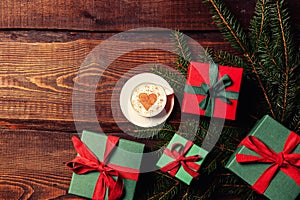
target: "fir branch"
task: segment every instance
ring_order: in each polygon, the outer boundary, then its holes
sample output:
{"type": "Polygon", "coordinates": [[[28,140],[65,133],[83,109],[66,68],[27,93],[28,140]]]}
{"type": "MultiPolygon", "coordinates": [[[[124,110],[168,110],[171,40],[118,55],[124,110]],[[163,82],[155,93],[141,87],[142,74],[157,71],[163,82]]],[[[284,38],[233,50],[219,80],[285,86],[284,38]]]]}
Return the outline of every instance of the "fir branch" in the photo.
{"type": "MultiPolygon", "coordinates": [[[[204,0],[211,4],[212,6],[216,23],[227,40],[229,40],[234,48],[243,54],[243,58],[226,52],[209,50],[215,62],[220,64],[241,67],[252,71],[263,94],[264,99],[273,118],[277,118],[288,124],[287,126],[294,130],[299,132],[300,128],[300,120],[299,91],[299,59],[300,61],[299,46],[298,39],[293,37],[292,30],[290,26],[288,13],[284,6],[284,0],[258,0],[256,5],[254,18],[251,22],[250,33],[250,37],[242,30],[241,26],[230,12],[220,0],[204,0]]],[[[149,193],[151,200],[176,198],[187,199],[212,199],[216,193],[220,192],[226,194],[240,196],[244,199],[252,200],[257,199],[264,199],[261,195],[257,195],[247,184],[235,175],[228,173],[224,174],[224,167],[230,157],[236,148],[238,144],[248,131],[249,127],[242,128],[238,128],[234,126],[225,126],[219,139],[209,126],[218,126],[214,124],[210,124],[207,119],[190,121],[188,120],[182,123],[178,132],[175,127],[169,126],[162,127],[157,134],[152,136],[161,141],[160,147],[166,145],[175,132],[185,137],[195,135],[194,143],[200,146],[207,137],[209,138],[206,142],[211,142],[214,146],[202,165],[200,181],[195,181],[191,186],[186,186],[176,179],[167,174],[154,172],[158,177],[155,181],[155,189],[149,193]],[[217,143],[213,144],[216,139],[218,139],[217,143]]],[[[182,74],[186,75],[191,56],[191,52],[183,34],[174,31],[173,40],[177,52],[179,56],[175,64],[182,74]]],[[[180,95],[183,90],[185,82],[174,73],[170,73],[163,69],[156,67],[153,71],[165,78],[180,95]]]]}
{"type": "Polygon", "coordinates": [[[191,61],[191,57],[192,53],[187,43],[186,42],[185,35],[182,33],[178,31],[173,31],[173,33],[171,39],[172,39],[174,44],[175,44],[175,50],[176,52],[179,56],[175,63],[178,70],[185,76],[187,75],[187,72],[188,66],[191,61]]]}
{"type": "Polygon", "coordinates": [[[260,76],[257,69],[256,62],[252,57],[252,53],[250,49],[250,45],[248,44],[246,34],[242,30],[241,25],[237,21],[230,11],[225,6],[222,1],[216,0],[203,0],[210,3],[213,9],[214,14],[213,17],[217,23],[217,25],[224,36],[231,44],[231,45],[241,53],[242,53],[251,67],[255,75],[259,85],[264,95],[265,99],[267,103],[272,116],[276,118],[271,101],[260,76]]]}
{"type": "Polygon", "coordinates": [[[289,121],[290,116],[294,109],[296,94],[296,80],[298,79],[293,71],[297,68],[297,61],[298,63],[297,52],[295,46],[296,42],[291,29],[288,12],[284,5],[284,1],[274,0],[267,0],[267,8],[265,11],[266,18],[264,27],[257,54],[255,56],[259,58],[258,67],[258,73],[263,77],[266,90],[272,100],[275,113],[280,122],[284,123],[289,121]]]}
{"type": "Polygon", "coordinates": [[[211,55],[211,51],[213,51],[212,49],[208,48],[207,47],[204,51],[199,53],[199,57],[195,59],[197,60],[194,60],[197,62],[210,63],[213,61],[211,57],[212,53],[211,55]]]}
{"type": "Polygon", "coordinates": [[[265,99],[268,105],[270,111],[273,118],[276,118],[275,111],[274,113],[273,107],[271,103],[271,100],[264,85],[263,84],[262,79],[261,79],[255,66],[255,64],[252,60],[251,64],[252,64],[253,71],[257,79],[259,85],[263,93],[265,99]]]}
{"type": "MultiPolygon", "coordinates": [[[[289,68],[289,56],[287,48],[287,40],[286,33],[290,30],[286,30],[290,28],[291,27],[287,27],[287,25],[282,24],[284,23],[284,14],[281,13],[283,1],[276,0],[276,6],[278,18],[280,26],[280,31],[282,39],[284,50],[284,55],[286,74],[288,74],[289,68]]],[[[289,17],[287,16],[285,16],[285,17],[289,17]]]]}
{"type": "Polygon", "coordinates": [[[266,0],[258,0],[255,7],[255,12],[253,18],[250,22],[250,31],[251,41],[255,41],[253,45],[252,43],[253,54],[252,52],[251,58],[253,58],[254,57],[256,52],[263,33],[263,29],[265,25],[265,16],[266,4],[266,0]]]}
{"type": "MultiPolygon", "coordinates": [[[[185,79],[181,76],[184,76],[176,73],[174,73],[169,70],[163,67],[155,66],[152,69],[153,73],[154,73],[164,78],[170,85],[175,91],[175,93],[179,95],[182,94],[183,89],[185,85],[185,79]]],[[[187,71],[187,68],[186,69],[187,71]]]]}
{"type": "Polygon", "coordinates": [[[240,178],[231,173],[220,173],[217,178],[219,182],[215,183],[218,185],[217,190],[219,192],[224,195],[225,194],[229,195],[233,195],[241,197],[241,199],[246,200],[260,200],[267,199],[260,195],[258,194],[251,189],[249,185],[245,184],[240,178]]]}
{"type": "Polygon", "coordinates": [[[249,69],[248,64],[244,62],[244,60],[239,57],[239,56],[231,54],[227,52],[221,50],[215,51],[213,49],[209,49],[208,51],[212,58],[214,62],[221,65],[237,67],[241,67],[245,69],[249,69]]]}
{"type": "Polygon", "coordinates": [[[151,200],[168,200],[174,198],[178,193],[181,187],[181,185],[180,181],[179,181],[173,177],[172,177],[167,174],[159,172],[155,172],[155,174],[154,174],[156,178],[155,182],[157,187],[156,189],[151,196],[146,199],[151,200]],[[169,181],[173,182],[171,183],[171,185],[169,181]]]}
{"type": "Polygon", "coordinates": [[[242,29],[242,27],[240,24],[232,14],[223,3],[222,1],[218,0],[205,0],[206,2],[210,2],[211,5],[213,9],[214,14],[213,17],[216,23],[216,24],[227,40],[231,42],[232,47],[239,51],[240,53],[245,54],[249,54],[249,46],[246,35],[242,29]]]}
{"type": "Polygon", "coordinates": [[[132,131],[137,138],[147,138],[156,139],[160,141],[157,145],[154,145],[152,150],[155,149],[159,148],[163,145],[170,141],[176,131],[177,131],[175,127],[166,123],[164,124],[149,128],[145,128],[137,126],[135,126],[135,127],[132,131]]]}
{"type": "MultiPolygon", "coordinates": [[[[202,185],[206,183],[204,182],[201,183],[199,180],[198,182],[194,184],[194,186],[187,189],[186,192],[182,198],[182,200],[193,200],[197,199],[198,200],[202,200],[213,199],[214,194],[215,195],[217,187],[216,182],[216,180],[213,180],[209,185],[209,187],[205,187],[202,185]]],[[[206,181],[207,179],[204,178],[206,177],[200,177],[204,179],[206,180],[201,180],[203,181],[206,181]]]]}
{"type": "Polygon", "coordinates": [[[297,104],[298,105],[295,110],[294,114],[290,121],[290,125],[289,128],[294,131],[300,133],[300,105],[299,103],[300,101],[298,101],[297,104]]]}
{"type": "Polygon", "coordinates": [[[300,132],[300,120],[298,120],[298,122],[295,127],[294,129],[296,132],[300,132]]]}
{"type": "Polygon", "coordinates": [[[189,196],[190,188],[187,188],[187,189],[182,198],[183,200],[188,198],[189,196]]]}
{"type": "Polygon", "coordinates": [[[288,40],[287,42],[289,36],[287,35],[290,31],[289,28],[290,30],[289,24],[283,22],[287,19],[284,18],[289,18],[286,13],[281,12],[282,8],[283,1],[276,0],[276,4],[277,14],[280,26],[282,41],[284,49],[285,70],[285,82],[284,86],[285,86],[284,92],[284,96],[282,109],[281,122],[283,122],[285,118],[285,114],[287,105],[288,92],[289,78],[289,69],[290,71],[289,64],[289,54],[291,50],[288,50],[288,45],[286,44],[290,42],[288,40]]]}
{"type": "MultiPolygon", "coordinates": [[[[268,37],[265,37],[261,40],[263,40],[264,46],[260,47],[260,51],[265,53],[262,54],[266,56],[266,57],[262,58],[264,57],[260,56],[263,60],[268,58],[270,61],[270,65],[268,66],[272,66],[272,65],[276,67],[278,71],[277,73],[285,74],[287,73],[283,70],[281,68],[277,62],[274,56],[273,54],[272,56],[272,50],[269,44],[271,42],[266,38],[268,37]]],[[[270,76],[274,77],[274,75],[269,72],[266,68],[262,69],[267,72],[270,76]]],[[[280,82],[280,80],[278,80],[275,78],[273,79],[278,81],[276,82],[280,82]]],[[[261,65],[261,69],[262,68],[265,66],[261,65]]],[[[267,64],[266,62],[265,65],[267,64]]]]}

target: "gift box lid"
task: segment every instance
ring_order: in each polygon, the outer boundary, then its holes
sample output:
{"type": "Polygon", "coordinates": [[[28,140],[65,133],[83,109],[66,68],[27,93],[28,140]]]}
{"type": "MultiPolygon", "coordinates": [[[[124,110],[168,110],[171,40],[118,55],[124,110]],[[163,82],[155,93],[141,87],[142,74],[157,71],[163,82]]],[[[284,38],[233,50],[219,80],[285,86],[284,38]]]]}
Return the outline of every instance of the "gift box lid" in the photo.
{"type": "Polygon", "coordinates": [[[207,98],[207,95],[202,94],[207,89],[204,89],[203,84],[206,85],[211,86],[210,79],[211,64],[207,63],[195,62],[191,62],[189,66],[185,89],[184,96],[182,104],[182,112],[199,115],[229,119],[230,120],[234,120],[236,116],[236,112],[238,103],[238,99],[241,83],[242,78],[243,68],[232,67],[219,65],[217,67],[217,76],[219,82],[225,76],[229,77],[231,84],[227,85],[224,90],[220,90],[221,94],[222,92],[230,102],[229,104],[225,102],[219,98],[215,98],[214,101],[209,102],[214,106],[207,106],[206,110],[200,107],[201,102],[207,98]],[[196,87],[197,89],[190,93],[191,89],[186,88],[196,87]],[[215,107],[212,111],[207,107],[215,107]]]}
{"type": "MultiPolygon", "coordinates": [[[[291,132],[291,131],[276,121],[272,118],[266,114],[262,119],[258,121],[248,135],[254,136],[260,140],[270,148],[276,152],[280,152],[283,150],[286,140],[291,132]]],[[[238,163],[235,158],[236,154],[240,154],[253,155],[258,156],[258,154],[250,150],[244,146],[240,146],[232,156],[225,167],[236,174],[252,186],[261,175],[271,164],[265,163],[238,163]]],[[[290,177],[280,170],[273,178],[268,188],[264,193],[265,196],[271,199],[282,200],[287,200],[296,199],[296,198],[300,192],[300,188],[291,177],[290,177]]],[[[298,145],[293,152],[300,152],[300,145],[298,145]]]]}
{"type": "MultiPolygon", "coordinates": [[[[109,163],[115,164],[117,165],[135,169],[140,169],[141,162],[144,148],[144,144],[141,144],[136,142],[123,139],[120,139],[117,147],[114,151],[110,158],[109,163]]],[[[69,193],[84,197],[91,198],[93,194],[95,185],[99,175],[99,172],[93,172],[81,175],[73,173],[71,182],[70,184],[69,193]]],[[[96,157],[101,161],[103,160],[107,137],[105,134],[99,134],[92,132],[84,130],[82,134],[81,141],[93,152],[96,157]]],[[[122,199],[133,199],[136,185],[136,181],[128,179],[123,179],[124,183],[124,188],[123,195],[122,199]]]]}
{"type": "MultiPolygon", "coordinates": [[[[200,165],[203,163],[204,159],[208,153],[207,151],[200,147],[194,144],[186,154],[186,157],[196,155],[200,155],[202,159],[198,161],[194,162],[200,165]]],[[[181,166],[175,176],[177,178],[189,185],[193,179],[193,177],[184,170],[181,166]]],[[[175,143],[179,143],[184,145],[186,144],[188,140],[185,138],[177,134],[176,133],[169,143],[167,147],[169,149],[171,149],[173,144],[175,143]]],[[[159,167],[162,167],[175,160],[167,155],[163,154],[159,160],[156,165],[159,167]]]]}

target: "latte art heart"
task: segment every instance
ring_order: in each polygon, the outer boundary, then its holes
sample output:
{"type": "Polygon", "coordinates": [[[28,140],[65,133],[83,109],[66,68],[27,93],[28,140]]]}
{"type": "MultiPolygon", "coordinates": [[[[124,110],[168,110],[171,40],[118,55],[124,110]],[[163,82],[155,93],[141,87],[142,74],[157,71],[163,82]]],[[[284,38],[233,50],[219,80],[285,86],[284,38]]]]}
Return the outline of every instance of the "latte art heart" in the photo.
{"type": "Polygon", "coordinates": [[[166,94],[163,87],[159,85],[152,83],[144,83],[137,85],[133,90],[131,96],[131,103],[132,107],[137,113],[138,114],[144,117],[153,117],[159,114],[164,108],[166,104],[166,94]]]}
{"type": "Polygon", "coordinates": [[[153,94],[140,93],[139,96],[139,100],[146,110],[148,111],[150,107],[154,105],[154,104],[157,100],[157,95],[152,93],[153,94]]]}

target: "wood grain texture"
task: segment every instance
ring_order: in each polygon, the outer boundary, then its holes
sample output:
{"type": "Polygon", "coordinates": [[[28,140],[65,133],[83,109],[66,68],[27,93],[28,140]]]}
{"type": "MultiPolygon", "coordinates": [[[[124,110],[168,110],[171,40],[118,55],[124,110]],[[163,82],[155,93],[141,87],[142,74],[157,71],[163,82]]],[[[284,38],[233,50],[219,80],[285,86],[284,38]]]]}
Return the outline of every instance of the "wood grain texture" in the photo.
{"type": "MultiPolygon", "coordinates": [[[[0,110],[1,108],[0,117],[1,120],[0,127],[15,129],[58,130],[70,132],[75,130],[72,109],[72,100],[73,84],[76,83],[76,76],[83,61],[95,46],[101,43],[102,40],[92,39],[94,40],[80,39],[72,42],[36,43],[14,42],[0,42],[0,110]]],[[[98,119],[107,129],[113,132],[117,130],[115,122],[123,123],[127,123],[119,108],[117,108],[117,115],[113,117],[110,102],[112,91],[120,91],[121,86],[115,88],[115,85],[122,76],[129,70],[142,64],[155,62],[167,65],[173,67],[176,56],[167,52],[149,49],[145,49],[124,54],[113,62],[106,70],[100,68],[96,70],[91,68],[86,71],[87,78],[97,77],[100,73],[105,72],[101,82],[99,82],[95,100],[98,119]]],[[[214,48],[231,49],[228,43],[223,41],[221,34],[212,34],[213,39],[209,39],[209,35],[192,33],[190,36],[194,36],[203,47],[209,46],[214,48]]],[[[120,42],[116,41],[110,48],[109,56],[115,55],[120,49],[125,48],[130,44],[125,41],[120,42]]],[[[85,110],[89,108],[80,108],[83,117],[79,120],[89,124],[90,118],[84,118],[85,110]]],[[[119,106],[118,99],[113,99],[114,105],[119,106]]],[[[80,101],[85,102],[84,92],[80,101]]],[[[94,127],[92,123],[87,126],[94,127]]]]}
{"type": "MultiPolygon", "coordinates": [[[[66,162],[70,161],[75,158],[76,154],[71,141],[71,137],[76,134],[63,132],[47,131],[38,131],[22,130],[24,131],[0,130],[0,152],[1,156],[0,169],[0,199],[7,200],[15,200],[22,199],[20,200],[60,199],[77,199],[75,200],[85,199],[74,195],[68,194],[68,190],[71,179],[72,173],[66,166],[66,162]]],[[[140,195],[146,188],[142,186],[148,183],[144,182],[151,180],[151,175],[147,174],[141,174],[138,188],[140,195]],[[146,180],[143,176],[148,178],[146,180]]],[[[147,144],[148,140],[141,140],[140,142],[147,144]]],[[[232,200],[237,198],[227,198],[232,200]]],[[[222,197],[220,199],[225,200],[222,197]]]]}
{"type": "MultiPolygon", "coordinates": [[[[75,77],[82,63],[91,50],[102,41],[119,32],[134,28],[154,26],[180,30],[197,41],[204,47],[208,47],[234,52],[218,31],[211,18],[207,4],[202,3],[202,0],[163,0],[119,0],[111,1],[89,0],[26,0],[1,0],[0,5],[0,151],[1,156],[0,169],[0,199],[80,199],[82,198],[67,194],[72,173],[65,167],[65,162],[73,159],[76,154],[71,143],[71,137],[78,129],[74,123],[72,108],[72,100],[73,84],[77,81],[75,77]]],[[[76,123],[90,130],[99,131],[98,122],[106,133],[114,133],[128,139],[134,139],[121,132],[119,125],[125,126],[129,129],[133,126],[125,119],[118,106],[118,99],[113,99],[116,115],[112,117],[112,112],[110,99],[113,91],[119,92],[121,88],[114,86],[120,78],[131,69],[139,65],[151,62],[158,62],[172,67],[176,56],[166,52],[148,49],[123,54],[105,70],[101,68],[87,71],[87,78],[97,77],[102,71],[104,75],[96,90],[95,109],[97,116],[97,122],[84,117],[90,107],[79,107],[83,117],[76,123]]],[[[224,0],[225,4],[229,7],[242,23],[243,27],[247,28],[254,9],[256,0],[243,1],[235,0],[224,0]]],[[[300,0],[288,0],[288,6],[291,10],[292,20],[299,24],[300,16],[297,12],[300,8],[300,0]]],[[[115,56],[119,49],[131,45],[125,42],[113,45],[108,56],[115,56]]],[[[176,123],[180,113],[178,109],[170,117],[171,123],[176,123]]],[[[157,142],[141,138],[139,142],[145,143],[149,147],[157,142]]],[[[86,98],[83,94],[79,101],[84,102],[86,98]]],[[[232,196],[227,199],[238,199],[232,196]]]]}
{"type": "MultiPolygon", "coordinates": [[[[10,0],[4,0],[0,2],[0,29],[7,30],[17,29],[56,30],[95,31],[109,32],[114,31],[122,31],[135,28],[146,27],[161,27],[185,31],[198,31],[217,30],[217,29],[211,18],[208,5],[201,0],[191,0],[187,1],[183,0],[169,0],[165,1],[159,0],[120,0],[110,1],[88,0],[80,0],[76,1],[70,0],[58,0],[54,1],[48,0],[32,0],[28,1],[10,0]]],[[[241,23],[244,28],[248,28],[249,22],[253,15],[256,0],[243,1],[237,0],[223,0],[226,5],[233,13],[241,23]]],[[[289,0],[287,2],[293,21],[298,24],[300,18],[298,11],[300,8],[300,1],[296,0],[289,0]]]]}
{"type": "MultiPolygon", "coordinates": [[[[0,168],[0,199],[5,199],[14,200],[21,199],[23,200],[30,199],[34,200],[39,199],[83,199],[81,198],[67,193],[71,179],[72,173],[66,166],[66,162],[71,161],[77,154],[72,144],[71,137],[78,134],[72,133],[49,131],[23,130],[18,130],[0,129],[0,153],[1,157],[0,168]]],[[[143,143],[144,143],[148,146],[156,142],[143,139],[137,141],[143,143]]],[[[122,136],[119,134],[115,134],[113,135],[122,136]]]]}
{"type": "MultiPolygon", "coordinates": [[[[65,167],[65,162],[71,160],[76,154],[71,143],[71,137],[76,130],[72,113],[72,92],[76,74],[84,59],[97,44],[103,40],[93,40],[81,39],[72,42],[54,43],[1,42],[0,43],[0,133],[0,152],[1,156],[0,169],[0,199],[81,199],[78,197],[67,194],[72,173],[65,167]]],[[[129,125],[118,109],[116,118],[112,118],[111,106],[109,101],[114,85],[121,76],[130,69],[143,63],[156,62],[172,65],[175,57],[166,52],[146,49],[128,53],[120,57],[105,70],[103,81],[99,83],[96,95],[96,110],[98,119],[105,132],[116,132],[120,131],[115,121],[129,125]]],[[[199,36],[200,42],[206,45],[220,46],[220,37],[214,41],[199,36]]],[[[90,127],[86,129],[98,131],[96,125],[87,118],[83,118],[82,122],[90,127]]],[[[101,69],[88,71],[88,77],[98,76],[101,69]]],[[[149,148],[155,141],[143,140],[149,148]]],[[[130,139],[134,139],[119,132],[118,136],[130,139]]],[[[123,47],[129,44],[117,43],[117,47],[123,47]]],[[[118,49],[112,48],[110,54],[114,55],[118,49]]],[[[221,46],[228,47],[228,43],[221,42],[221,46]]],[[[84,94],[79,101],[85,102],[84,94]]],[[[86,110],[82,109],[83,117],[86,110]]],[[[114,99],[117,106],[118,99],[114,99]]]]}
{"type": "MultiPolygon", "coordinates": [[[[109,1],[87,0],[80,0],[76,1],[70,0],[58,0],[54,1],[48,0],[32,0],[28,1],[10,0],[5,0],[0,2],[0,28],[9,29],[59,29],[78,30],[101,31],[122,31],[134,28],[145,27],[162,27],[183,30],[215,30],[216,28],[210,17],[208,6],[200,0],[188,0],[190,1],[180,0],[172,1],[152,0],[154,1],[144,0],[119,0],[109,1]]],[[[231,7],[233,11],[241,20],[244,25],[252,14],[255,0],[248,1],[230,0],[225,0],[231,7]]]]}
{"type": "Polygon", "coordinates": [[[68,82],[68,77],[74,76],[82,60],[97,42],[78,41],[74,43],[53,44],[5,43],[0,44],[0,71],[1,103],[0,107],[4,111],[8,112],[0,117],[4,119],[12,118],[17,119],[54,119],[66,121],[70,121],[71,105],[71,98],[72,82],[68,82]]]}
{"type": "Polygon", "coordinates": [[[7,131],[1,130],[0,135],[0,151],[1,155],[0,172],[0,199],[51,199],[66,195],[68,189],[71,176],[71,172],[66,168],[65,163],[74,157],[76,154],[73,149],[72,144],[70,139],[72,134],[65,134],[53,131],[42,134],[36,131],[7,131]]]}

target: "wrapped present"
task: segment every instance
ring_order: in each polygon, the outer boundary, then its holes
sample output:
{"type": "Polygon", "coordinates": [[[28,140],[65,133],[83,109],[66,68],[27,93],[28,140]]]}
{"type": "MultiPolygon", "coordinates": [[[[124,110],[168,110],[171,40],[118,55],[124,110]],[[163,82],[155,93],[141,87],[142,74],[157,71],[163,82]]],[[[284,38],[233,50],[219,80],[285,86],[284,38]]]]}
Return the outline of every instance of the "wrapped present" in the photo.
{"type": "Polygon", "coordinates": [[[235,119],[238,100],[242,76],[243,69],[225,66],[219,66],[213,63],[207,63],[191,62],[188,71],[187,79],[184,91],[184,95],[182,105],[182,112],[212,117],[223,118],[233,120],[235,119]]]}
{"type": "Polygon", "coordinates": [[[161,171],[166,172],[179,179],[189,185],[193,179],[199,176],[198,172],[202,163],[204,159],[208,153],[207,151],[194,144],[193,142],[188,140],[177,134],[176,133],[171,140],[167,147],[164,151],[163,154],[157,163],[157,166],[161,168],[161,171]]]}
{"type": "Polygon", "coordinates": [[[70,184],[69,193],[84,197],[100,200],[105,199],[111,200],[112,199],[133,199],[136,185],[138,179],[144,145],[142,144],[130,141],[114,136],[107,136],[104,134],[98,134],[84,130],[81,139],[81,140],[75,136],[72,138],[74,146],[78,154],[75,159],[74,159],[66,164],[73,172],[72,179],[70,184]]]}
{"type": "Polygon", "coordinates": [[[300,136],[293,132],[292,132],[267,115],[260,120],[251,131],[247,137],[241,142],[238,148],[227,164],[226,167],[243,179],[252,186],[252,188],[260,194],[263,194],[267,197],[273,200],[288,200],[295,199],[300,192],[300,144],[300,136]]]}

